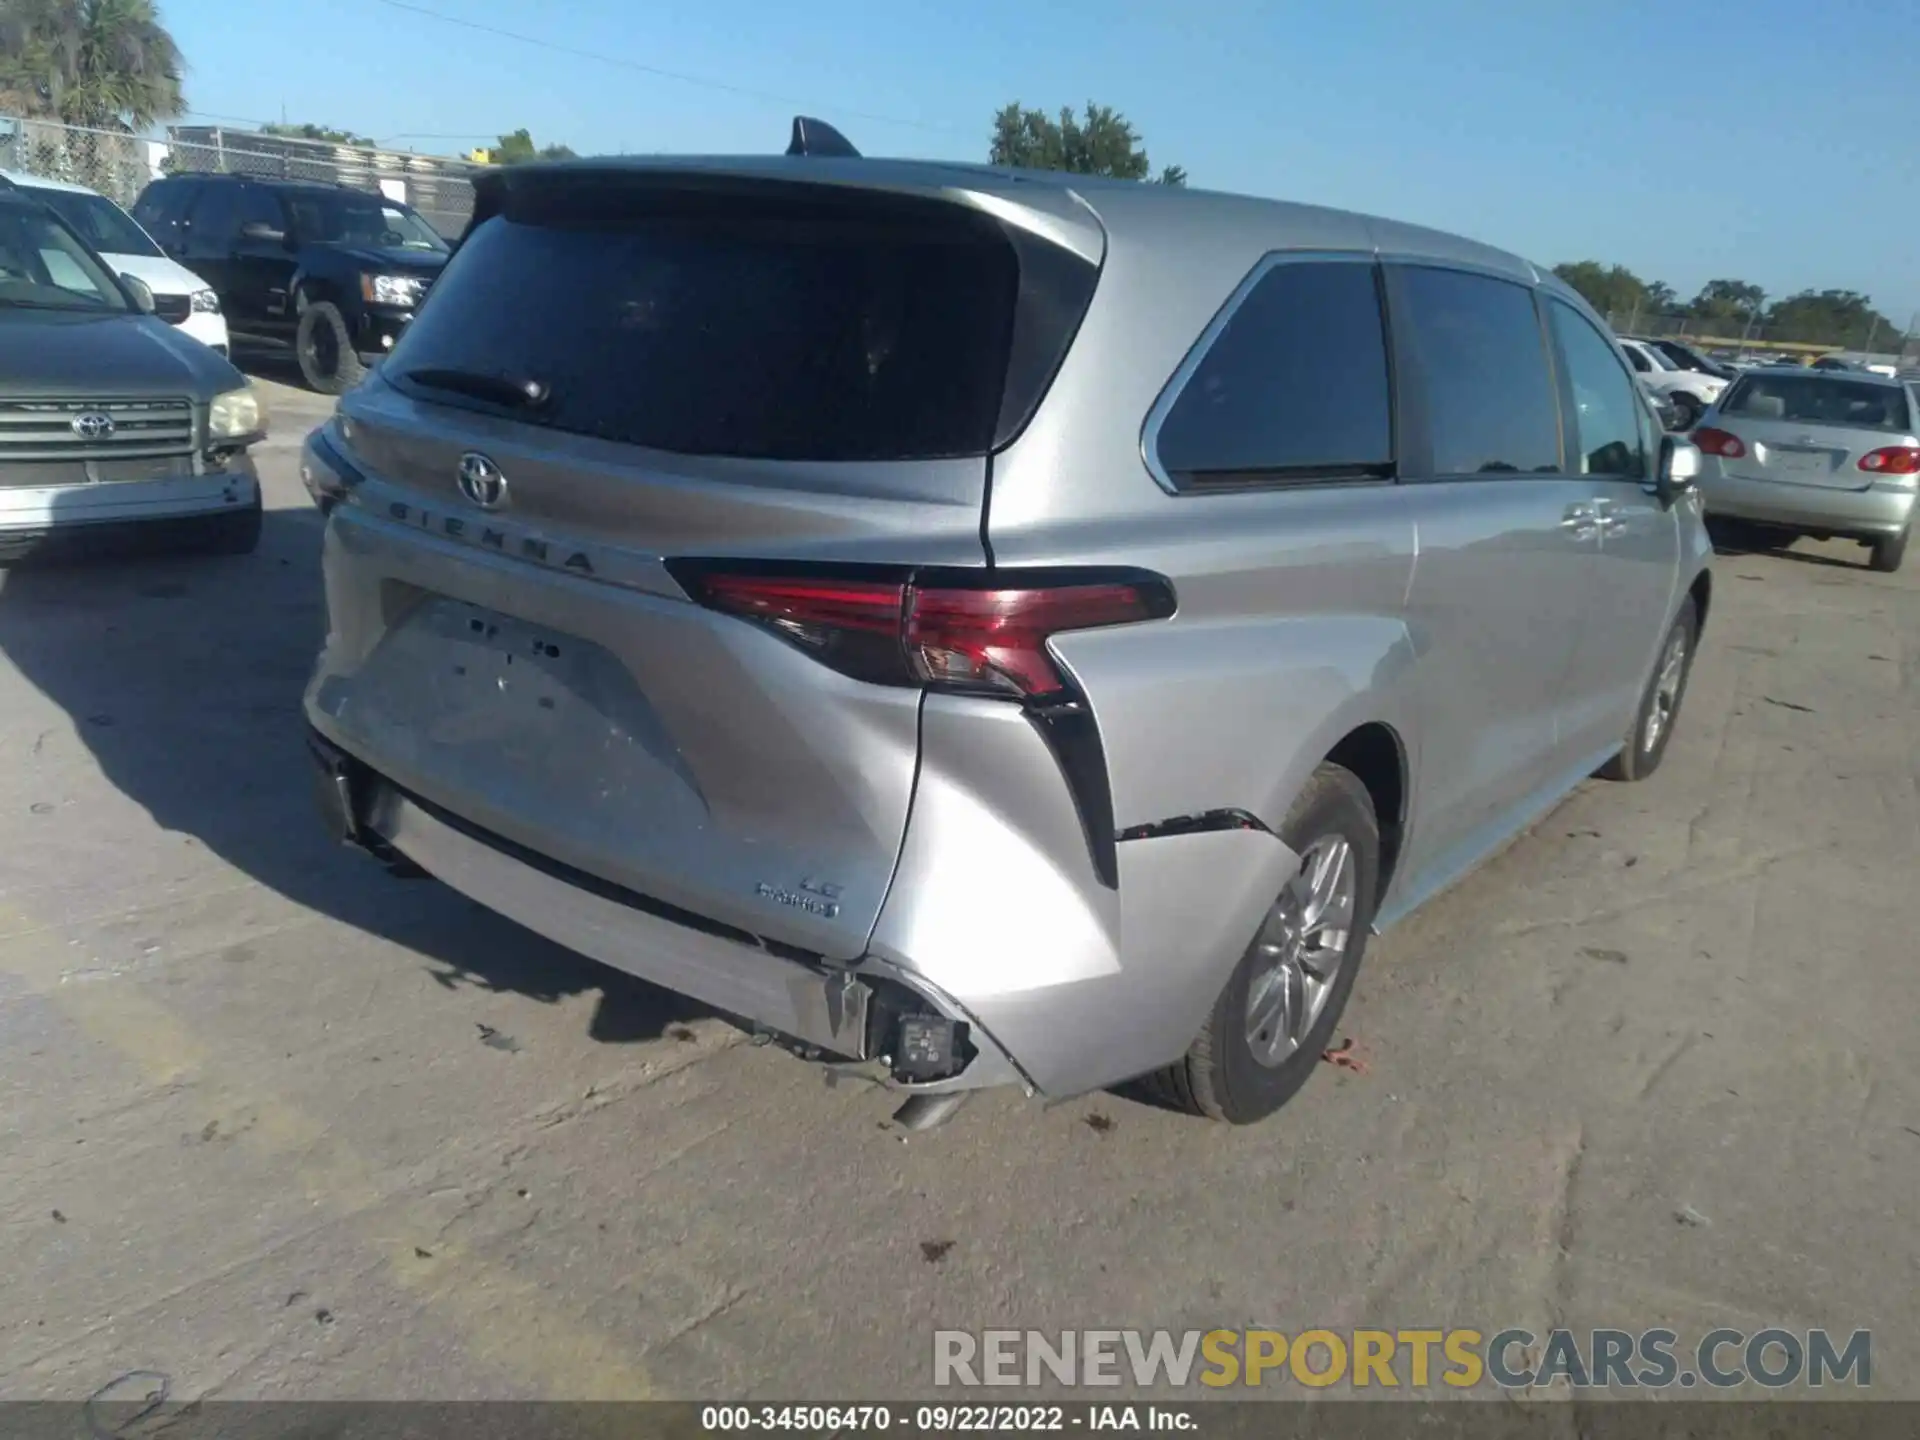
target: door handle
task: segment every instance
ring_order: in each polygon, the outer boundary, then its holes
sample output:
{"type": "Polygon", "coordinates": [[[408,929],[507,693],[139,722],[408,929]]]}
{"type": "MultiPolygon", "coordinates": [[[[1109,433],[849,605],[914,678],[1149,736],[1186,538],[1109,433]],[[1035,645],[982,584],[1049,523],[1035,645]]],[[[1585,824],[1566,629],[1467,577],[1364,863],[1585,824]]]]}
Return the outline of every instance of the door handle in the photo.
{"type": "Polygon", "coordinates": [[[1616,513],[1614,507],[1614,502],[1611,498],[1599,497],[1592,504],[1592,513],[1600,535],[1604,537],[1623,534],[1630,528],[1628,520],[1616,513]]]}
{"type": "Polygon", "coordinates": [[[1571,533],[1572,538],[1578,541],[1597,539],[1600,533],[1601,517],[1596,507],[1588,503],[1580,503],[1568,507],[1559,523],[1560,528],[1571,533]]]}

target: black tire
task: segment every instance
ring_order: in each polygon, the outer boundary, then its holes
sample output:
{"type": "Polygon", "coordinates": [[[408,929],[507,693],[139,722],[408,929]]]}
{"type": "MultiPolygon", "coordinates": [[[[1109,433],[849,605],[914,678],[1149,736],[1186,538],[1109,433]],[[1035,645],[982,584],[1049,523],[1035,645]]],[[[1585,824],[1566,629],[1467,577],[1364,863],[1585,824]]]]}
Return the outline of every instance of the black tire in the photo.
{"type": "Polygon", "coordinates": [[[1678,392],[1666,397],[1676,413],[1675,431],[1679,433],[1690,432],[1698,422],[1706,407],[1699,398],[1684,392],[1678,392]]]}
{"type": "Polygon", "coordinates": [[[218,555],[250,555],[257,549],[262,534],[263,510],[260,497],[256,494],[252,504],[244,509],[220,514],[212,520],[205,547],[206,553],[218,555]]]}
{"type": "Polygon", "coordinates": [[[302,375],[309,387],[322,394],[339,396],[359,384],[367,372],[355,351],[349,330],[341,311],[329,301],[314,301],[300,313],[296,334],[296,357],[302,375]]]}
{"type": "Polygon", "coordinates": [[[1893,573],[1899,570],[1903,561],[1912,527],[1911,523],[1897,535],[1881,537],[1872,543],[1869,554],[1868,568],[1878,573],[1893,573]]]}
{"type": "Polygon", "coordinates": [[[1698,616],[1693,598],[1688,596],[1663,639],[1654,666],[1621,751],[1598,772],[1602,778],[1624,782],[1643,780],[1657,770],[1677,724],[1690,677],[1698,636],[1698,616]],[[1668,676],[1668,664],[1677,636],[1682,647],[1677,676],[1668,676]],[[1655,731],[1649,724],[1657,705],[1662,709],[1661,723],[1655,731]]]}
{"type": "Polygon", "coordinates": [[[1318,1015],[1290,1055],[1273,1065],[1257,1058],[1248,1028],[1248,1009],[1254,983],[1270,970],[1256,934],[1218,997],[1199,1036],[1181,1061],[1141,1080],[1148,1093],[1173,1108],[1233,1124],[1251,1124],[1266,1118],[1288,1101],[1315,1071],[1343,1012],[1364,955],[1377,893],[1380,851],[1378,822],[1367,790],[1351,772],[1330,762],[1316,769],[1280,829],[1280,838],[1296,853],[1305,854],[1319,842],[1336,837],[1347,841],[1353,872],[1353,911],[1341,957],[1318,1015]]]}

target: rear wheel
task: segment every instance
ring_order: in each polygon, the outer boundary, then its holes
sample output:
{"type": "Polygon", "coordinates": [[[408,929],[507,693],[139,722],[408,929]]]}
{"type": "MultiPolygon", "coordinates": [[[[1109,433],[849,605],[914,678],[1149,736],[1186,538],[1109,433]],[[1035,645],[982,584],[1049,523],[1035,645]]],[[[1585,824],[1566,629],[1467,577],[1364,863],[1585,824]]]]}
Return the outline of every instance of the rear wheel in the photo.
{"type": "Polygon", "coordinates": [[[1280,829],[1280,838],[1301,858],[1299,868],[1277,897],[1185,1058],[1144,1081],[1155,1096],[1180,1109],[1235,1124],[1251,1124],[1272,1114],[1298,1091],[1318,1064],[1343,1011],[1362,960],[1376,896],[1380,850],[1378,824],[1367,790],[1351,772],[1330,763],[1317,768],[1280,829]]]}
{"type": "Polygon", "coordinates": [[[1624,782],[1644,779],[1659,767],[1677,721],[1690,673],[1699,623],[1694,602],[1689,596],[1671,626],[1621,751],[1600,770],[1601,777],[1624,782]]]}
{"type": "Polygon", "coordinates": [[[1873,542],[1870,549],[1868,565],[1871,570],[1882,573],[1893,573],[1901,567],[1912,528],[1911,524],[1896,535],[1880,537],[1873,542]]]}
{"type": "Polygon", "coordinates": [[[341,311],[330,302],[316,301],[307,305],[300,315],[296,333],[296,355],[302,375],[310,387],[323,394],[340,395],[356,386],[366,373],[353,346],[350,333],[341,311]]]}

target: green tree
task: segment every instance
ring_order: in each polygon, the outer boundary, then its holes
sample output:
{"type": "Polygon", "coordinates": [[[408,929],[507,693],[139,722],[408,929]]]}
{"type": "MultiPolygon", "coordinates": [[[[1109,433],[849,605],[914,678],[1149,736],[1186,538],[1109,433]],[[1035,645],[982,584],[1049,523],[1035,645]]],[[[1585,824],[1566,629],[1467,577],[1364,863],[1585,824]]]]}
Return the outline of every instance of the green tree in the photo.
{"type": "MultiPolygon", "coordinates": [[[[1619,265],[1605,266],[1593,259],[1555,265],[1553,273],[1578,293],[1597,311],[1625,325],[1634,314],[1650,315],[1662,308],[1653,301],[1655,288],[1624,267],[1619,265]]],[[[1654,282],[1670,301],[1673,292],[1665,285],[1654,282]]]]}
{"type": "Polygon", "coordinates": [[[1764,290],[1756,284],[1731,279],[1715,279],[1707,282],[1686,310],[1691,318],[1725,326],[1744,327],[1757,315],[1766,298],[1764,290]]]}
{"type": "MultiPolygon", "coordinates": [[[[1056,119],[1037,109],[1026,109],[1017,101],[995,113],[989,158],[991,164],[1146,181],[1152,169],[1141,138],[1133,126],[1119,111],[1088,101],[1080,117],[1064,106],[1056,119]]],[[[1151,183],[1184,187],[1188,177],[1183,167],[1165,166],[1151,183]]]]}
{"type": "Polygon", "coordinates": [[[183,58],[151,0],[0,0],[0,108],[28,118],[56,120],[71,125],[133,133],[184,113],[183,58]]]}
{"type": "Polygon", "coordinates": [[[379,143],[374,139],[357,135],[351,132],[310,124],[290,124],[272,123],[261,126],[262,133],[285,138],[302,139],[356,147],[375,148],[379,143]]]}
{"type": "Polygon", "coordinates": [[[561,160],[577,158],[575,151],[563,144],[550,144],[543,148],[536,148],[528,130],[522,128],[508,134],[501,135],[491,153],[492,163],[504,165],[530,162],[536,160],[561,160]]]}
{"type": "Polygon", "coordinates": [[[1795,343],[1831,345],[1836,348],[1871,349],[1879,341],[1897,346],[1900,333],[1894,323],[1875,310],[1868,296],[1847,290],[1830,289],[1818,292],[1807,290],[1776,302],[1768,309],[1765,322],[1769,339],[1795,343]]]}

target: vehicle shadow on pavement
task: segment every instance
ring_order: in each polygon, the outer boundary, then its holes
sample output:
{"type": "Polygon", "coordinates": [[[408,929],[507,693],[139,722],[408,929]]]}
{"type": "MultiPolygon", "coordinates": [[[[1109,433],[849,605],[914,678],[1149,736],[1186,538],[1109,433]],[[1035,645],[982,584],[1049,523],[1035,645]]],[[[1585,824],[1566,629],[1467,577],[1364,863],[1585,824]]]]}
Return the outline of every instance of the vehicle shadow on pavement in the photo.
{"type": "Polygon", "coordinates": [[[600,992],[589,1034],[608,1043],[640,1042],[706,1013],[689,1001],[556,946],[429,879],[402,880],[327,837],[318,817],[299,701],[325,629],[319,566],[320,520],[312,511],[269,510],[258,552],[241,558],[120,555],[33,562],[0,571],[0,651],[29,682],[65,712],[105,777],[164,829],[190,837],[236,870],[304,907],[416,951],[442,986],[518,993],[547,1004],[588,990],[600,992]]]}
{"type": "Polygon", "coordinates": [[[1860,558],[1851,560],[1792,548],[1797,541],[1787,539],[1773,540],[1731,536],[1720,532],[1711,532],[1714,554],[1724,558],[1736,558],[1748,556],[1764,556],[1781,558],[1809,565],[1847,570],[1868,571],[1865,549],[1858,551],[1860,558]]]}

